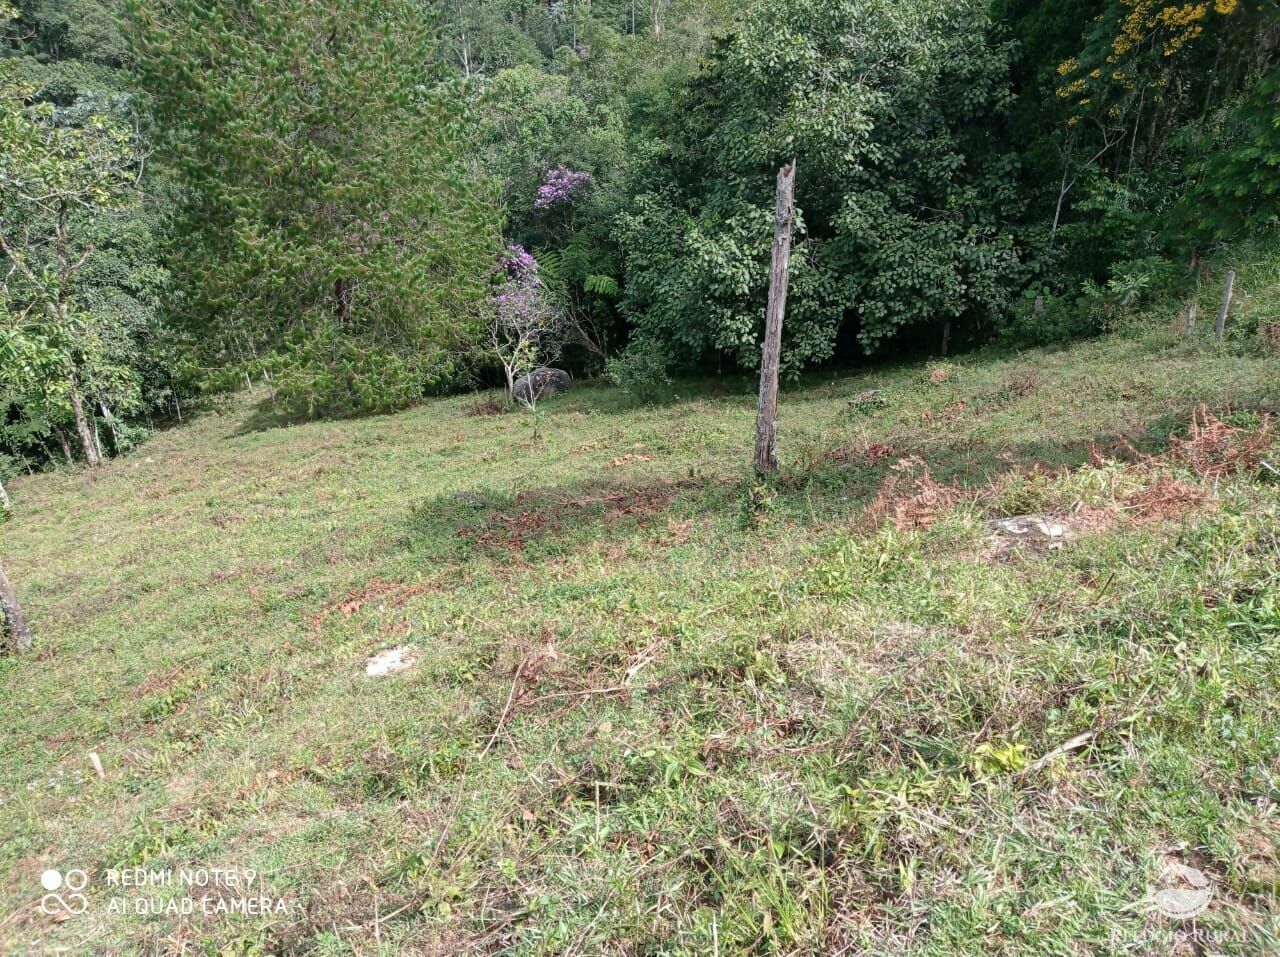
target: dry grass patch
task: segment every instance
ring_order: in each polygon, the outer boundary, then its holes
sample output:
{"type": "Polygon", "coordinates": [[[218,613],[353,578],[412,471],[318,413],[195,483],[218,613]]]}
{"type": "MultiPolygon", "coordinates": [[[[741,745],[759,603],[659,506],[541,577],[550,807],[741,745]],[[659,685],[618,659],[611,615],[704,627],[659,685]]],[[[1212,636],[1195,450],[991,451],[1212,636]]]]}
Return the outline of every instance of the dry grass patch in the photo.
{"type": "Polygon", "coordinates": [[[1192,418],[1188,438],[1173,438],[1169,456],[1172,461],[1183,465],[1203,478],[1218,479],[1225,475],[1243,471],[1253,471],[1258,468],[1263,457],[1274,445],[1273,420],[1269,415],[1262,417],[1258,426],[1252,429],[1231,425],[1209,412],[1206,405],[1202,403],[1197,408],[1192,418]]]}

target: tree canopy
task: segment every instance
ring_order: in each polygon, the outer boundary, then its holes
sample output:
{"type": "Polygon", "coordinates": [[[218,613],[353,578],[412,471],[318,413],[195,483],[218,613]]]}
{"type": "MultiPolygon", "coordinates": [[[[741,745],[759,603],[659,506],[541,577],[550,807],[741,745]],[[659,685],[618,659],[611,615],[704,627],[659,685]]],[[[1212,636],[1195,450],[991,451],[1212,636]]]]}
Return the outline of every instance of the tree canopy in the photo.
{"type": "Polygon", "coordinates": [[[306,0],[25,0],[5,10],[0,56],[0,228],[7,270],[0,279],[0,474],[52,460],[89,461],[129,448],[157,421],[210,393],[252,385],[288,414],[334,415],[397,409],[431,392],[506,380],[492,336],[509,319],[494,268],[506,247],[521,248],[538,280],[537,324],[546,352],[581,374],[607,373],[637,396],[676,371],[754,369],[763,324],[774,175],[781,164],[797,160],[797,227],[783,370],[996,340],[1033,343],[1093,332],[1115,315],[1116,304],[1194,283],[1203,253],[1277,225],[1280,154],[1280,2],[1157,0],[748,0],[596,0],[592,3],[306,0]]]}

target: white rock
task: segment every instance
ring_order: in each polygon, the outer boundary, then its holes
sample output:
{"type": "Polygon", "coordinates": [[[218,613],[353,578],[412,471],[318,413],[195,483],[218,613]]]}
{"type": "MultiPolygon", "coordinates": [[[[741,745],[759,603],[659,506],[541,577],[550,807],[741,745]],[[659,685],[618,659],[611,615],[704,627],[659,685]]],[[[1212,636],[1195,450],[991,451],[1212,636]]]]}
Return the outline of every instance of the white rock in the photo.
{"type": "Polygon", "coordinates": [[[416,663],[412,646],[400,646],[379,652],[368,659],[366,666],[366,674],[371,677],[383,677],[412,667],[416,663]]]}

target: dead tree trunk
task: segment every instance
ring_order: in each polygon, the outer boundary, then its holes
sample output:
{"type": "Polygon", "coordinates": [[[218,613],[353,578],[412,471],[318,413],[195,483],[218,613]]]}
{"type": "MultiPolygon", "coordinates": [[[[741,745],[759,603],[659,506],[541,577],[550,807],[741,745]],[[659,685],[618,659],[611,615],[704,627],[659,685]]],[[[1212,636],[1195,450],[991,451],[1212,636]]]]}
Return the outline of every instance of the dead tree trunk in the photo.
{"type": "Polygon", "coordinates": [[[28,651],[32,644],[31,632],[15,596],[13,587],[0,566],[0,619],[0,632],[7,630],[9,647],[14,651],[21,653],[28,651]]]}
{"type": "Polygon", "coordinates": [[[1231,302],[1236,273],[1232,270],[1228,270],[1222,298],[1217,318],[1215,330],[1216,341],[1221,342],[1224,336],[1226,321],[1231,302]]]}
{"type": "Polygon", "coordinates": [[[754,462],[757,471],[772,471],[777,469],[776,444],[776,426],[781,335],[786,303],[793,213],[796,164],[795,160],[778,171],[773,249],[765,334],[762,357],[756,443],[754,462]]]}

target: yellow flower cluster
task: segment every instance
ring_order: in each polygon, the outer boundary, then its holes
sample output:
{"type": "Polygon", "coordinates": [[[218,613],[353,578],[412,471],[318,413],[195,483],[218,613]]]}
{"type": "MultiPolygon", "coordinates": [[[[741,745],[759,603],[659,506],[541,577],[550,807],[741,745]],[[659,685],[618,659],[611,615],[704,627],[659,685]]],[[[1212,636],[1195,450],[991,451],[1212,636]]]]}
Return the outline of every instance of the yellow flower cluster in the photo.
{"type": "Polygon", "coordinates": [[[1205,0],[1172,4],[1164,0],[1121,0],[1127,9],[1106,59],[1106,66],[1091,71],[1086,78],[1069,79],[1081,69],[1078,60],[1073,57],[1059,65],[1057,73],[1070,81],[1057,88],[1058,96],[1065,99],[1084,95],[1091,81],[1103,80],[1105,71],[1108,78],[1129,90],[1135,89],[1130,73],[1120,68],[1131,53],[1151,40],[1165,58],[1172,57],[1204,33],[1207,21],[1215,14],[1224,17],[1234,14],[1239,7],[1239,0],[1205,0]]]}
{"type": "Polygon", "coordinates": [[[1167,57],[1173,55],[1204,32],[1204,24],[1211,10],[1221,16],[1229,16],[1237,10],[1239,0],[1213,0],[1212,7],[1209,2],[1185,3],[1178,5],[1164,5],[1162,0],[1123,0],[1130,9],[1122,24],[1120,33],[1112,43],[1115,57],[1123,57],[1155,31],[1162,31],[1165,35],[1161,44],[1163,54],[1167,57]]]}
{"type": "Polygon", "coordinates": [[[1085,88],[1086,82],[1084,78],[1080,78],[1064,86],[1058,88],[1057,95],[1062,98],[1068,98],[1083,92],[1085,88]]]}

